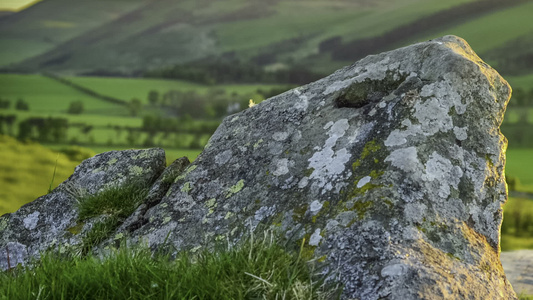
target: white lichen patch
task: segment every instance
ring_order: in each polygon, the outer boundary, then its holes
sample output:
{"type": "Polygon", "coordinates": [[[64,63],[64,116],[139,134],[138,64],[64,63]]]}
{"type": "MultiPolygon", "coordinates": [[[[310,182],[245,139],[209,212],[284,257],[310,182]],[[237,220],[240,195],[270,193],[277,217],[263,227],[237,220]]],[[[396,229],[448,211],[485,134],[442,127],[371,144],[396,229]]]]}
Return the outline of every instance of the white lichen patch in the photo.
{"type": "Polygon", "coordinates": [[[309,181],[309,177],[306,176],[304,177],[300,180],[298,184],[298,188],[303,189],[301,188],[305,188],[308,185],[309,181]]]}
{"type": "Polygon", "coordinates": [[[421,125],[421,129],[423,134],[427,136],[433,135],[440,131],[441,132],[447,132],[453,128],[453,122],[451,116],[448,114],[450,109],[449,104],[441,99],[431,98],[423,102],[416,102],[414,106],[415,110],[413,115],[417,118],[421,125]]]}
{"type": "Polygon", "coordinates": [[[314,153],[312,157],[308,160],[309,164],[308,168],[313,168],[315,171],[310,175],[309,179],[315,179],[318,186],[327,190],[332,190],[335,179],[346,170],[346,164],[352,155],[344,148],[336,151],[333,149],[339,139],[344,136],[349,127],[348,119],[340,119],[331,125],[327,134],[329,137],[320,151],[314,153]]]}
{"type": "Polygon", "coordinates": [[[255,212],[254,218],[255,220],[260,222],[266,218],[271,216],[275,214],[276,208],[275,206],[269,207],[265,206],[260,208],[255,212]]]}
{"type": "Polygon", "coordinates": [[[31,230],[35,229],[39,220],[40,211],[36,211],[30,214],[23,220],[24,226],[26,229],[31,230]]]}
{"type": "Polygon", "coordinates": [[[273,139],[276,141],[280,141],[278,142],[284,141],[288,138],[289,134],[288,132],[277,132],[273,134],[273,139]]]}
{"type": "Polygon", "coordinates": [[[426,164],[425,173],[422,177],[423,180],[434,181],[438,183],[439,187],[438,191],[438,195],[443,198],[447,198],[450,193],[450,188],[451,186],[457,189],[460,181],[463,175],[463,172],[461,168],[453,165],[451,161],[443,157],[434,151],[430,156],[430,157],[426,164]]]}
{"type": "Polygon", "coordinates": [[[285,159],[281,159],[274,161],[275,169],[272,173],[273,175],[277,176],[281,176],[286,174],[289,173],[289,164],[290,164],[288,159],[284,158],[285,159]]]}
{"type": "Polygon", "coordinates": [[[358,182],[356,186],[358,187],[356,188],[360,188],[362,187],[368,183],[370,182],[371,178],[370,176],[366,176],[362,178],[361,178],[358,182]]]}
{"type": "Polygon", "coordinates": [[[309,103],[308,97],[305,95],[296,90],[295,93],[298,97],[299,101],[296,101],[295,105],[294,106],[295,109],[298,110],[306,111],[308,107],[309,103]]]}
{"type": "Polygon", "coordinates": [[[396,167],[406,172],[411,173],[417,173],[421,171],[421,165],[417,153],[417,149],[414,147],[405,148],[399,149],[392,151],[389,155],[385,160],[385,162],[390,162],[392,166],[396,167]]]}
{"type": "Polygon", "coordinates": [[[320,211],[323,205],[320,201],[316,200],[314,200],[310,205],[309,210],[310,208],[311,213],[314,215],[320,211]]]}
{"type": "Polygon", "coordinates": [[[453,128],[453,130],[455,135],[458,140],[463,141],[467,139],[468,138],[467,129],[469,128],[465,127],[457,127],[457,126],[453,128]]]}
{"type": "Polygon", "coordinates": [[[220,153],[215,156],[215,163],[219,165],[222,165],[226,163],[230,160],[233,155],[233,154],[231,150],[227,150],[220,153]]]}
{"type": "Polygon", "coordinates": [[[321,234],[320,236],[321,231],[318,227],[310,237],[309,242],[310,247],[311,246],[318,246],[322,238],[321,234]]]}

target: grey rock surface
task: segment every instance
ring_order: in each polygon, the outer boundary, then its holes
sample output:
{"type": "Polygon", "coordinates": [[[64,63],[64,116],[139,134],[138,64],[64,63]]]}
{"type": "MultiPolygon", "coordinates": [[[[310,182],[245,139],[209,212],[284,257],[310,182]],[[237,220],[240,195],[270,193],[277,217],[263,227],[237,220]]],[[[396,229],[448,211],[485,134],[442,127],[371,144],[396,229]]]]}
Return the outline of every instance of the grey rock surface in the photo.
{"type": "Polygon", "coordinates": [[[79,198],[85,195],[92,195],[111,187],[119,187],[132,183],[150,184],[159,176],[165,167],[165,152],[161,149],[155,148],[146,150],[136,150],[114,151],[103,153],[83,161],[69,178],[50,193],[39,198],[25,205],[16,212],[0,216],[0,268],[4,270],[20,263],[24,265],[33,258],[38,258],[41,252],[57,249],[62,252],[76,247],[80,245],[84,236],[95,222],[78,223],[78,211],[77,202],[79,198]]]}
{"type": "MultiPolygon", "coordinates": [[[[502,207],[507,199],[504,171],[506,141],[499,129],[511,91],[507,82],[477,56],[464,40],[454,36],[446,37],[367,57],[316,82],[288,91],[225,119],[193,164],[181,163],[170,186],[161,186],[161,177],[152,187],[151,197],[113,234],[126,238],[128,243],[146,243],[154,249],[195,250],[212,247],[218,242],[238,243],[249,232],[267,228],[274,231],[282,242],[297,247],[303,243],[303,256],[320,264],[327,280],[344,283],[342,299],[517,299],[505,275],[499,257],[499,231],[502,219],[502,207]]],[[[13,259],[22,260],[53,242],[77,244],[76,237],[65,232],[76,217],[76,211],[72,209],[75,196],[67,192],[69,184],[82,180],[88,193],[98,193],[109,180],[120,182],[137,173],[150,184],[163,172],[165,158],[154,154],[151,161],[136,168],[127,159],[122,168],[103,170],[112,158],[89,161],[57,190],[14,213],[0,218],[0,248],[8,246],[13,259]],[[138,170],[124,177],[124,170],[138,170]]],[[[100,250],[116,246],[111,237],[100,246],[100,250]]],[[[0,262],[5,269],[5,259],[1,256],[0,262]]],[[[159,149],[142,153],[159,153],[159,149]]]]}
{"type": "Polygon", "coordinates": [[[506,141],[499,129],[511,90],[507,82],[477,56],[465,41],[455,36],[441,38],[365,58],[319,81],[291,90],[225,119],[201,154],[172,185],[165,197],[145,214],[146,224],[131,233],[131,241],[144,242],[155,248],[167,241],[178,250],[206,248],[215,241],[238,242],[244,234],[261,226],[273,228],[281,238],[298,245],[305,240],[304,255],[326,264],[328,279],[344,282],[343,299],[515,299],[516,295],[506,278],[499,259],[499,230],[502,219],[502,208],[507,198],[504,171],[506,141]]]}

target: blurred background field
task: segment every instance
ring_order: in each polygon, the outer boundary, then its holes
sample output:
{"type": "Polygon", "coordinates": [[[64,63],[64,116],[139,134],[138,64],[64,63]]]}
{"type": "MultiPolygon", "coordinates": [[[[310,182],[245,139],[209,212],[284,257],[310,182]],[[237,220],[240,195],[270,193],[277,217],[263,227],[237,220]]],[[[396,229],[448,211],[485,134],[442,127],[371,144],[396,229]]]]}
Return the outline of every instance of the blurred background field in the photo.
{"type": "Polygon", "coordinates": [[[511,196],[505,210],[502,243],[502,250],[533,248],[533,25],[533,0],[453,0],[449,1],[431,0],[327,0],[265,0],[261,1],[229,0],[156,0],[94,0],[90,1],[42,0],[17,11],[1,10],[16,7],[0,2],[0,188],[0,215],[9,212],[47,192],[55,169],[54,186],[66,178],[83,158],[106,151],[132,148],[161,147],[166,149],[168,163],[181,156],[196,157],[224,117],[247,108],[250,99],[257,103],[297,86],[314,81],[365,56],[448,34],[464,37],[480,57],[500,72],[514,88],[502,129],[509,141],[506,172],[511,196]]]}

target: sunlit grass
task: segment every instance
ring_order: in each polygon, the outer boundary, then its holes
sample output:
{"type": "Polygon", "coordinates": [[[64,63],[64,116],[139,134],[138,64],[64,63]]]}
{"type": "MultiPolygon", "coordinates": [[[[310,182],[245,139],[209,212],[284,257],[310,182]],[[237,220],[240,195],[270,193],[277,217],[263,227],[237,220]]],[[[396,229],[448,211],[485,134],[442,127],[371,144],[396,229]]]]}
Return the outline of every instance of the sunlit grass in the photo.
{"type": "Polygon", "coordinates": [[[74,256],[66,258],[48,254],[32,269],[15,269],[10,272],[0,273],[0,299],[188,299],[336,299],[335,294],[340,290],[324,284],[321,278],[316,276],[311,264],[301,259],[298,252],[287,251],[273,242],[269,235],[257,240],[249,239],[239,246],[231,248],[225,247],[212,252],[203,251],[199,253],[181,252],[174,261],[167,255],[159,253],[153,255],[149,250],[141,248],[115,251],[102,260],[92,255],[82,258],[74,256]]]}
{"type": "Polygon", "coordinates": [[[0,184],[2,187],[0,190],[0,215],[15,211],[24,204],[34,200],[38,197],[47,193],[52,180],[55,166],[57,161],[56,173],[52,185],[53,188],[70,176],[80,161],[71,161],[65,154],[56,152],[36,143],[21,143],[8,136],[0,135],[0,184]]]}

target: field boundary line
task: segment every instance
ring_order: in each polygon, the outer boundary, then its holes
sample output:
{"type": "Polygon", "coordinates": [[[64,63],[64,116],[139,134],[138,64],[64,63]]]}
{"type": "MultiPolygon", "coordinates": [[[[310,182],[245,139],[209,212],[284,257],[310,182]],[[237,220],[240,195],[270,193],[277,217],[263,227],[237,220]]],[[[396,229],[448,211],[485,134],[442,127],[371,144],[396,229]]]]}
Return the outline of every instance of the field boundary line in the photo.
{"type": "Polygon", "coordinates": [[[128,102],[124,100],[104,95],[82,86],[72,82],[66,79],[51,73],[45,72],[41,74],[43,76],[52,79],[58,82],[71,87],[85,94],[99,99],[104,101],[122,105],[127,105],[128,102]]]}

